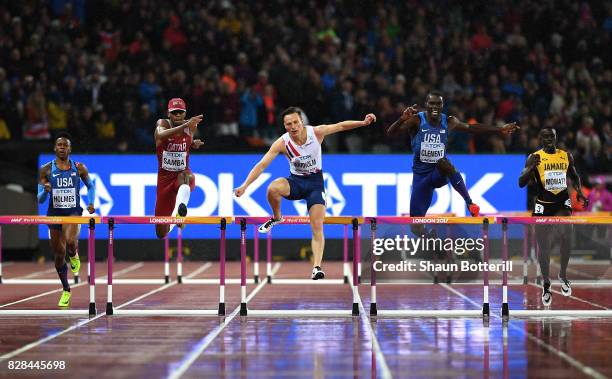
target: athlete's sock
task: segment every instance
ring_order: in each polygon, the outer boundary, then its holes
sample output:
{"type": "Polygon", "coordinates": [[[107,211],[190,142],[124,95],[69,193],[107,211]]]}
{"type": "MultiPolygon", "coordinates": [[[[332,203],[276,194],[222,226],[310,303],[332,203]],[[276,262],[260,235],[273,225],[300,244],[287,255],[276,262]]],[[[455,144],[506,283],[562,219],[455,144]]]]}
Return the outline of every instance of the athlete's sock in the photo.
{"type": "Polygon", "coordinates": [[[56,270],[61,281],[63,288],[64,291],[70,291],[70,286],[68,280],[67,272],[68,268],[66,262],[64,262],[62,266],[58,268],[56,266],[56,270]]]}
{"type": "Polygon", "coordinates": [[[70,257],[75,257],[78,253],[78,251],[67,244],[66,249],[66,254],[70,257]]]}
{"type": "Polygon", "coordinates": [[[450,175],[449,179],[452,186],[463,198],[468,206],[472,203],[472,202],[471,198],[469,194],[464,181],[462,177],[459,172],[455,172],[454,174],[450,175]]]}
{"type": "Polygon", "coordinates": [[[187,205],[190,197],[190,189],[189,185],[185,184],[183,184],[178,188],[174,209],[172,213],[172,216],[176,216],[178,209],[179,205],[182,203],[186,205],[187,205]]]}
{"type": "MultiPolygon", "coordinates": [[[[173,217],[177,216],[178,208],[179,207],[181,203],[187,205],[190,197],[190,189],[189,185],[186,184],[182,184],[179,188],[177,192],[177,194],[175,202],[175,206],[171,215],[173,217]]],[[[169,232],[172,231],[176,224],[172,224],[170,227],[169,232]]]]}

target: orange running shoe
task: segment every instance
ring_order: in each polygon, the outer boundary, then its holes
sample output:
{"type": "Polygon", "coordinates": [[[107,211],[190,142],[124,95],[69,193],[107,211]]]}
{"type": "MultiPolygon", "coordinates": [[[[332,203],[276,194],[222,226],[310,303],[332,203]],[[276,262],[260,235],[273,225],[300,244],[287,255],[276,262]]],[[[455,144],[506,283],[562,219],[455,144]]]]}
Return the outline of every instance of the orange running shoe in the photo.
{"type": "Polygon", "coordinates": [[[476,217],[480,216],[479,215],[480,208],[477,204],[473,203],[472,203],[468,205],[468,209],[471,215],[471,216],[476,217]]]}

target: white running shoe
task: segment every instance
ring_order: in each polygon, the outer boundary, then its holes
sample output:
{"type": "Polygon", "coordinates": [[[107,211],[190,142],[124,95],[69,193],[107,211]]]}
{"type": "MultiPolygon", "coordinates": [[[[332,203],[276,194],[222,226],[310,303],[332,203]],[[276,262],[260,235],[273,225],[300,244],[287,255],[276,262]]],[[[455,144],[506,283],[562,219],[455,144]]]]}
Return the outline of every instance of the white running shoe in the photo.
{"type": "Polygon", "coordinates": [[[258,230],[261,233],[268,233],[274,225],[284,222],[282,217],[279,219],[271,218],[259,227],[258,230]]]}
{"type": "Polygon", "coordinates": [[[545,282],[543,286],[542,295],[541,300],[542,298],[542,304],[547,307],[551,305],[552,299],[552,295],[550,291],[550,284],[549,282],[545,282]]]}
{"type": "Polygon", "coordinates": [[[325,275],[326,274],[322,271],[320,266],[315,266],[312,271],[312,280],[315,280],[324,279],[325,275]]]}
{"type": "Polygon", "coordinates": [[[565,279],[564,279],[559,276],[558,278],[561,285],[561,291],[564,296],[571,296],[572,292],[571,287],[571,283],[569,280],[565,279]]]}

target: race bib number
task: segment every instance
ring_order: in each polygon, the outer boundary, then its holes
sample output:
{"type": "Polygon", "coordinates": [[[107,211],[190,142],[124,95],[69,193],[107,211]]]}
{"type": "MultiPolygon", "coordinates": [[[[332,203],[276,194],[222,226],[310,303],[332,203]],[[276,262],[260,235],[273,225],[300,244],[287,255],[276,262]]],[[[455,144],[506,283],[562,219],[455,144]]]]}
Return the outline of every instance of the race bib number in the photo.
{"type": "Polygon", "coordinates": [[[541,204],[536,203],[535,206],[534,210],[534,214],[543,214],[544,212],[544,206],[541,204]]]}
{"type": "Polygon", "coordinates": [[[567,188],[566,179],[566,172],[559,170],[544,171],[544,181],[545,179],[544,186],[545,190],[553,192],[558,192],[567,188]]]}
{"type": "Polygon", "coordinates": [[[173,152],[163,151],[162,162],[162,168],[167,171],[182,171],[186,169],[186,164],[187,152],[173,152]]]}
{"type": "Polygon", "coordinates": [[[435,142],[421,142],[420,157],[421,162],[428,163],[435,163],[439,160],[444,157],[445,147],[443,143],[435,142]]]}
{"type": "Polygon", "coordinates": [[[76,208],[77,205],[76,200],[76,190],[73,188],[62,188],[58,189],[52,189],[53,205],[54,208],[61,209],[76,208]]]}

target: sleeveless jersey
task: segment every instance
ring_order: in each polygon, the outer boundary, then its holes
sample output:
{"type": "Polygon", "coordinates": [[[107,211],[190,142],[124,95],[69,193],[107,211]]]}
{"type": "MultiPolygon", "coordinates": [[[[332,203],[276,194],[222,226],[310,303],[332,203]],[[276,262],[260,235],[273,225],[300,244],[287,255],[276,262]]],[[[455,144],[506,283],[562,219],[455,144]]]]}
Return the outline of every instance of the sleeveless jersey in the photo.
{"type": "Polygon", "coordinates": [[[448,137],[448,131],[447,118],[446,114],[441,114],[441,121],[440,126],[436,126],[430,125],[427,121],[425,112],[419,112],[420,124],[419,128],[411,143],[414,155],[413,160],[413,173],[430,173],[435,167],[437,161],[446,156],[446,148],[448,137]]]}
{"type": "Polygon", "coordinates": [[[69,170],[63,170],[57,167],[55,159],[51,161],[51,169],[49,177],[49,182],[51,186],[50,200],[48,206],[47,215],[69,215],[82,214],[82,209],[80,206],[80,179],[76,162],[69,160],[70,166],[69,170]]]}
{"type": "MultiPolygon", "coordinates": [[[[163,141],[160,145],[156,147],[156,152],[158,160],[158,174],[168,174],[183,171],[189,167],[189,153],[193,137],[188,127],[185,127],[184,132],[170,137],[163,141]]],[[[167,120],[168,124],[172,125],[171,120],[167,120]]]]}
{"type": "Polygon", "coordinates": [[[567,152],[557,148],[553,154],[547,153],[542,149],[533,153],[540,156],[540,163],[536,168],[537,171],[535,175],[537,184],[538,200],[545,202],[557,203],[561,203],[565,201],[569,198],[567,187],[567,171],[569,167],[569,160],[567,152]]]}
{"type": "Polygon", "coordinates": [[[305,126],[307,133],[307,137],[306,141],[303,145],[299,145],[292,141],[288,133],[283,134],[282,137],[285,144],[286,154],[289,161],[290,171],[293,175],[304,176],[319,173],[322,169],[322,164],[321,145],[315,135],[313,127],[309,125],[305,126]]]}

